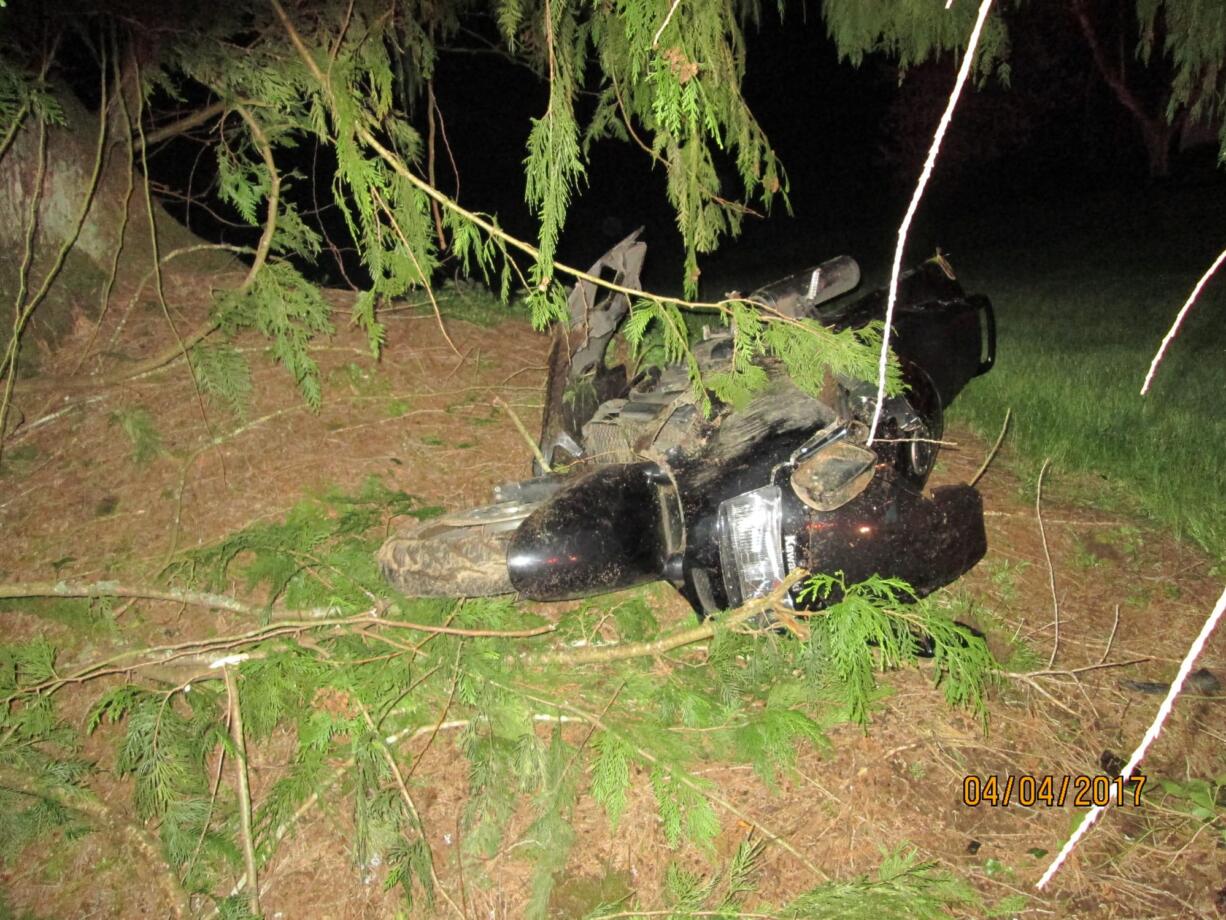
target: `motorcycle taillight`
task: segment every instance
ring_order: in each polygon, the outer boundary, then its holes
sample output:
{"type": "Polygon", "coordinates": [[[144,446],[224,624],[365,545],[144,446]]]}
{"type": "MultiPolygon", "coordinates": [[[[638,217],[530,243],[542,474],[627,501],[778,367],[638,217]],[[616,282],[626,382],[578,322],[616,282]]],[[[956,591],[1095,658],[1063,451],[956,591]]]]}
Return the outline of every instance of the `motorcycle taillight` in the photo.
{"type": "Polygon", "coordinates": [[[739,606],[749,599],[766,595],[785,575],[782,547],[782,499],[780,487],[772,485],[744,493],[721,503],[718,510],[717,530],[722,573],[729,608],[739,606]]]}

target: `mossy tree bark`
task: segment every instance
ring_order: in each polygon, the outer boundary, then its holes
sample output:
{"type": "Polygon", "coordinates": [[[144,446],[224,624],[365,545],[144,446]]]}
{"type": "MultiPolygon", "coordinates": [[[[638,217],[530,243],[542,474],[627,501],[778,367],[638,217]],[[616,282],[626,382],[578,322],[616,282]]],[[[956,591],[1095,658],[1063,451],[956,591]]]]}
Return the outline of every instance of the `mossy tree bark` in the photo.
{"type": "MultiPolygon", "coordinates": [[[[154,248],[148,217],[152,211],[159,252],[163,255],[177,248],[205,243],[166,212],[155,200],[149,208],[136,145],[128,142],[126,121],[114,116],[115,104],[103,138],[103,155],[96,185],[93,181],[100,133],[99,113],[92,113],[66,88],[57,94],[64,110],[64,125],[47,125],[45,139],[40,139],[41,126],[28,116],[0,163],[0,247],[6,255],[0,262],[0,351],[7,346],[13,327],[14,312],[42,286],[66,243],[73,241],[45,297],[30,316],[22,337],[27,346],[33,338],[52,348],[77,317],[97,318],[111,273],[122,291],[125,282],[142,278],[153,268],[154,248]],[[20,271],[28,257],[29,263],[23,298],[20,271]],[[83,223],[79,220],[88,201],[83,223]]],[[[207,252],[177,261],[176,269],[221,270],[236,267],[230,256],[207,252]]],[[[18,369],[23,376],[35,369],[36,350],[26,349],[18,369]]]]}

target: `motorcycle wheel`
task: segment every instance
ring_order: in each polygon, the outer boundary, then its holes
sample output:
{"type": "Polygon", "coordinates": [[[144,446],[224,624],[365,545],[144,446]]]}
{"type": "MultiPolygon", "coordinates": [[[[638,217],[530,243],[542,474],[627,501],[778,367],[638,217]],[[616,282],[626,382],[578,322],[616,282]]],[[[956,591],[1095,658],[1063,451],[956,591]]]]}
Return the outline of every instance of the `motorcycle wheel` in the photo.
{"type": "Polygon", "coordinates": [[[900,444],[896,468],[916,485],[922,488],[935,465],[940,445],[931,442],[941,441],[944,431],[943,409],[939,394],[927,374],[916,368],[911,384],[911,390],[906,397],[919,419],[919,424],[909,430],[900,432],[896,436],[905,439],[913,439],[900,444]]]}
{"type": "Polygon", "coordinates": [[[398,590],[410,597],[474,597],[504,594],[513,592],[506,561],[508,547],[518,525],[533,507],[510,502],[463,512],[420,524],[388,539],[377,553],[377,560],[382,574],[398,590]]]}

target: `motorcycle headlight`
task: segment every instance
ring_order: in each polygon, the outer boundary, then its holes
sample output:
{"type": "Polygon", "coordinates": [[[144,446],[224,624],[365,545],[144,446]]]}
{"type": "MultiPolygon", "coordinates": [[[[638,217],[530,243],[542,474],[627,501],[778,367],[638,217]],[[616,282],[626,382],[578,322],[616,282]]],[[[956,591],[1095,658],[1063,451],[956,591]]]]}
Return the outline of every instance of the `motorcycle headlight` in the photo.
{"type": "Polygon", "coordinates": [[[785,575],[782,545],[782,499],[780,487],[772,485],[744,493],[721,503],[717,516],[717,530],[722,574],[729,607],[739,606],[749,599],[766,595],[785,575]]]}

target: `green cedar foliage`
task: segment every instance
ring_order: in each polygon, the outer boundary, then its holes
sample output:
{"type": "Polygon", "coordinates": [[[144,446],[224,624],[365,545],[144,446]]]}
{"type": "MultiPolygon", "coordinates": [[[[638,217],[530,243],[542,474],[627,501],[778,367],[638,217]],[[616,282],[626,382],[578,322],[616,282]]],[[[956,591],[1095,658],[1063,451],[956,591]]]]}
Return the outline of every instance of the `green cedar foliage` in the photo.
{"type": "Polygon", "coordinates": [[[148,409],[142,407],[127,409],[120,409],[109,414],[110,425],[119,427],[132,445],[132,460],[139,465],[144,465],[162,453],[162,441],[148,409]]]}
{"type": "Polygon", "coordinates": [[[1226,11],[1219,4],[1205,3],[1200,0],[1137,0],[1137,16],[1141,29],[1141,42],[1136,54],[1147,64],[1156,55],[1170,61],[1172,73],[1166,118],[1172,121],[1184,110],[1194,122],[1217,126],[1219,134],[1219,162],[1226,161],[1226,73],[1222,52],[1226,45],[1226,11]]]}
{"type": "MultiPolygon", "coordinates": [[[[165,119],[164,107],[190,98],[224,103],[219,125],[209,132],[219,197],[241,222],[262,231],[256,273],[238,288],[218,293],[213,317],[228,337],[249,328],[271,338],[274,358],[286,367],[312,407],[322,398],[309,342],[332,331],[329,306],[301,273],[320,256],[321,238],[294,191],[320,179],[293,172],[294,151],[319,144],[334,155],[330,198],[372,280],[351,314],[377,357],[386,332],[376,317],[379,304],[432,283],[443,258],[430,206],[438,205],[449,256],[493,284],[504,298],[519,279],[536,326],[564,317],[565,279],[556,278],[553,257],[572,199],[583,191],[591,146],[609,137],[635,142],[662,170],[685,249],[684,285],[689,297],[698,289],[698,258],[738,231],[747,208],[787,197],[787,179],[773,149],[739,91],[746,67],[744,28],[761,14],[755,0],[619,0],[598,4],[561,0],[502,0],[444,3],[333,0],[310,5],[241,2],[158,9],[156,25],[119,15],[106,4],[18,5],[0,11],[0,137],[32,118],[53,121],[59,116],[50,86],[34,56],[55,35],[75,36],[116,62],[134,48],[145,98],[139,108],[152,129],[165,119]],[[441,52],[467,41],[473,22],[496,21],[505,53],[534,70],[549,90],[541,112],[532,119],[523,156],[526,200],[540,221],[537,246],[527,269],[512,262],[525,248],[501,231],[494,216],[461,207],[427,184],[422,96],[441,52]],[[157,43],[139,40],[146,26],[156,26],[157,43]]],[[[854,60],[870,50],[888,50],[908,65],[964,42],[974,10],[962,3],[947,12],[919,0],[866,4],[827,0],[824,13],[842,52],[854,60]]],[[[738,365],[714,384],[717,395],[735,402],[763,381],[749,357],[769,352],[780,356],[805,387],[816,389],[825,366],[855,366],[857,376],[872,377],[871,342],[771,320],[755,331],[747,307],[720,306],[746,332],[738,365]]],[[[234,406],[246,380],[237,362],[210,365],[207,389],[234,406]]],[[[678,304],[650,298],[655,315],[679,332],[678,304]]],[[[985,44],[991,61],[1002,59],[1005,39],[995,19],[985,44]]],[[[684,357],[689,347],[670,332],[664,343],[672,357],[684,357]]]]}
{"type": "MultiPolygon", "coordinates": [[[[334,0],[306,5],[242,2],[158,9],[156,24],[118,14],[106,4],[22,4],[0,9],[0,157],[22,124],[63,120],[41,52],[80,40],[117,62],[135,48],[145,98],[139,108],[152,129],[164,116],[163,107],[188,98],[223,102],[220,130],[210,132],[218,195],[242,222],[264,231],[260,270],[237,290],[218,294],[214,318],[228,335],[250,327],[272,339],[274,357],[288,369],[312,407],[322,399],[309,341],[331,331],[330,309],[301,272],[320,256],[321,236],[295,202],[294,189],[319,178],[300,176],[286,165],[295,149],[318,144],[335,155],[330,205],[340,212],[372,282],[351,313],[377,357],[386,332],[375,314],[380,303],[431,283],[443,260],[430,203],[438,205],[448,253],[508,296],[514,279],[521,280],[534,325],[565,317],[564,279],[555,278],[554,254],[572,201],[584,188],[591,146],[608,138],[637,144],[661,169],[685,249],[684,287],[692,297],[699,280],[698,258],[738,231],[748,207],[787,198],[787,180],[778,158],[739,91],[747,67],[744,28],[762,15],[756,0],[617,0],[596,4],[564,0],[467,0],[445,3],[334,0]],[[473,22],[494,21],[505,54],[535,70],[549,91],[526,136],[524,197],[540,221],[534,264],[525,269],[512,262],[525,248],[500,230],[496,217],[459,206],[425,181],[422,98],[439,54],[468,40],[473,22]],[[139,40],[154,24],[160,41],[139,40]]],[[[1165,57],[1171,73],[1168,116],[1226,124],[1223,55],[1226,19],[1218,5],[1195,0],[1136,0],[1141,58],[1165,57]]],[[[820,11],[842,56],[857,65],[870,53],[887,53],[904,69],[962,46],[975,19],[975,3],[942,7],[926,0],[824,0],[820,11]]],[[[764,379],[750,358],[767,352],[780,356],[803,388],[815,389],[825,367],[872,378],[872,336],[837,336],[801,325],[752,317],[745,305],[721,304],[718,309],[743,332],[736,366],[711,384],[718,397],[739,403],[764,379]]],[[[981,41],[978,72],[1008,78],[1008,34],[997,10],[981,41]]],[[[688,354],[676,303],[650,298],[639,339],[653,316],[673,359],[688,354]]],[[[231,361],[211,366],[209,389],[228,402],[243,388],[241,367],[231,361]]]]}
{"type": "MultiPolygon", "coordinates": [[[[393,757],[412,796],[432,781],[433,764],[413,775],[426,735],[435,749],[455,750],[466,765],[468,794],[461,820],[463,846],[448,855],[465,861],[465,877],[480,883],[483,859],[513,849],[534,866],[527,916],[544,917],[576,841],[575,809],[587,795],[604,810],[615,833],[631,807],[653,809],[668,847],[691,847],[710,863],[723,816],[719,788],[695,772],[703,763],[748,763],[769,788],[805,749],[826,750],[828,727],[849,718],[864,722],[871,711],[879,672],[913,663],[917,628],[934,636],[938,652],[933,671],[950,703],[981,711],[994,666],[983,645],[922,600],[913,604],[905,584],[883,578],[852,586],[833,576],[815,578],[806,589],[835,602],[811,618],[807,641],[766,629],[717,632],[704,649],[678,649],[675,667],[650,657],[579,668],[536,665],[523,655],[583,642],[652,640],[692,624],[662,625],[644,593],[593,601],[562,619],[552,633],[528,639],[438,635],[365,627],[289,631],[225,648],[251,655],[236,670],[248,750],[294,739],[283,769],[254,801],[256,860],[266,864],[315,797],[352,815],[354,871],[427,905],[436,897],[428,839],[388,762],[393,757]]],[[[215,544],[185,554],[165,573],[172,581],[197,589],[241,591],[284,609],[312,609],[336,618],[377,609],[384,620],[506,631],[541,626],[542,618],[505,598],[424,601],[401,598],[383,581],[370,560],[391,519],[432,512],[372,479],[355,496],[331,492],[304,502],[279,522],[255,524],[215,544]]],[[[236,797],[227,777],[214,795],[216,755],[236,756],[226,726],[226,692],[217,680],[162,684],[139,669],[96,699],[83,730],[118,735],[111,755],[115,772],[132,780],[136,815],[155,824],[166,858],[193,893],[226,892],[242,871],[236,797]]],[[[80,784],[90,771],[74,755],[80,736],[57,709],[55,649],[40,641],[0,649],[0,756],[45,783],[80,784]]],[[[815,890],[787,909],[798,917],[818,903],[867,916],[858,898],[886,913],[910,895],[920,904],[959,903],[957,887],[906,857],[888,857],[879,877],[815,890]]],[[[672,875],[667,899],[682,917],[701,909],[734,914],[755,883],[756,848],[748,848],[709,878],[672,875]]],[[[0,838],[20,847],[50,828],[73,826],[70,812],[36,801],[0,814],[0,838]]]]}

